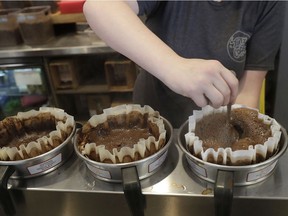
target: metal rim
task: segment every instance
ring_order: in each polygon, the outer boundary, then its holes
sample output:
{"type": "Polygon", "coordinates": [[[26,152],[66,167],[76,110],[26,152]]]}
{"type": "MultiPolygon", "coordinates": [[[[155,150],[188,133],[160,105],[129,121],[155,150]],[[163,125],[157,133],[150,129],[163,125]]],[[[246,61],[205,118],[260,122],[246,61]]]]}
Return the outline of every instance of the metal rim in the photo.
{"type": "Polygon", "coordinates": [[[55,152],[59,151],[62,148],[70,142],[74,135],[76,130],[76,125],[75,123],[72,131],[68,137],[67,137],[65,141],[60,144],[60,145],[53,149],[49,151],[39,155],[35,157],[25,159],[21,160],[13,161],[0,161],[0,165],[6,166],[8,165],[12,165],[16,166],[18,165],[22,165],[26,163],[31,162],[38,160],[40,160],[46,156],[51,155],[55,152]]]}
{"type": "Polygon", "coordinates": [[[181,149],[185,154],[187,156],[198,163],[199,164],[207,165],[208,166],[213,167],[216,169],[220,169],[230,171],[235,171],[240,170],[238,171],[256,168],[260,167],[265,166],[275,161],[281,156],[284,154],[287,148],[287,133],[285,129],[281,126],[281,139],[283,135],[284,140],[284,144],[283,145],[278,153],[273,155],[273,156],[266,160],[262,162],[255,164],[239,166],[235,166],[221,165],[214,163],[204,161],[198,158],[193,155],[183,146],[187,145],[181,141],[181,136],[184,131],[183,131],[188,124],[188,119],[186,122],[181,125],[177,139],[179,145],[181,149]]]}
{"type": "Polygon", "coordinates": [[[92,160],[87,157],[83,156],[79,151],[77,143],[77,131],[74,137],[74,149],[77,155],[78,156],[84,161],[92,165],[110,168],[119,168],[119,169],[132,166],[137,166],[137,165],[145,163],[151,159],[163,154],[169,147],[172,142],[173,138],[173,128],[170,122],[164,118],[162,117],[161,117],[164,121],[166,132],[168,128],[169,131],[170,129],[170,136],[166,142],[165,146],[162,148],[157,152],[153,154],[148,157],[136,161],[125,163],[112,164],[99,162],[92,160]],[[166,127],[167,124],[167,129],[166,127]]]}

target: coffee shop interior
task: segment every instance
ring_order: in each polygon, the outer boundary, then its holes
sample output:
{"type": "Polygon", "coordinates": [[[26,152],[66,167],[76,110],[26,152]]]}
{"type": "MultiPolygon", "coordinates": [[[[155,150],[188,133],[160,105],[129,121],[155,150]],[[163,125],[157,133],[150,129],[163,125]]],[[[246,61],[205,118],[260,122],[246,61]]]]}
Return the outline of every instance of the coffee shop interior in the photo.
{"type": "MultiPolygon", "coordinates": [[[[74,117],[76,122],[83,123],[95,115],[103,113],[103,109],[131,103],[134,84],[137,76],[142,69],[131,60],[113,50],[92,31],[85,18],[82,7],[85,0],[21,1],[0,1],[0,120],[19,113],[42,107],[57,107],[74,117]]],[[[7,171],[6,164],[0,164],[1,172],[0,215],[19,215],[23,216],[50,215],[68,216],[89,215],[105,216],[110,215],[144,215],[142,211],[132,208],[133,202],[123,195],[123,184],[103,180],[91,175],[85,164],[72,152],[67,161],[60,164],[58,169],[35,177],[20,177],[16,175],[2,179],[2,172],[7,171]]],[[[142,188],[134,196],[144,196],[145,202],[134,204],[140,209],[145,209],[145,215],[185,216],[192,215],[215,215],[213,210],[215,203],[213,192],[214,183],[200,179],[186,168],[188,164],[178,145],[177,134],[178,129],[174,128],[167,132],[171,135],[172,142],[165,161],[157,162],[163,164],[155,174],[138,182],[142,188]]],[[[232,204],[230,199],[219,201],[230,203],[222,206],[232,209],[231,216],[250,215],[265,215],[283,216],[288,214],[288,153],[283,154],[276,169],[277,160],[261,171],[262,177],[273,169],[273,175],[257,184],[234,187],[232,204]]],[[[288,125],[288,90],[287,86],[288,80],[288,17],[286,15],[281,48],[277,56],[275,70],[268,74],[262,87],[260,108],[263,113],[276,119],[287,132],[288,125]]],[[[101,167],[97,167],[97,172],[104,172],[101,167]]],[[[222,215],[230,215],[224,210],[222,215]]],[[[287,139],[283,141],[287,146],[287,139]]],[[[288,14],[288,6],[285,13],[288,14]]]]}

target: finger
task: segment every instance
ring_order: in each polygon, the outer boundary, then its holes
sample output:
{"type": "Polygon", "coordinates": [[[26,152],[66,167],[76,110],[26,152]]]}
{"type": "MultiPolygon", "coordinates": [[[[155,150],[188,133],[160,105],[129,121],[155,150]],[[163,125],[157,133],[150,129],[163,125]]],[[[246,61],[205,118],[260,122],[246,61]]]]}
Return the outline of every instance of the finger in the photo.
{"type": "Polygon", "coordinates": [[[209,99],[204,95],[206,94],[197,94],[197,96],[193,98],[191,96],[191,99],[195,102],[197,106],[202,107],[204,107],[210,104],[209,99]]]}
{"type": "Polygon", "coordinates": [[[221,70],[220,74],[227,84],[229,86],[230,90],[230,102],[234,103],[238,94],[238,89],[239,83],[234,71],[229,70],[225,68],[224,70],[221,70]]]}
{"type": "MultiPolygon", "coordinates": [[[[208,101],[209,105],[210,105],[215,108],[218,108],[223,105],[226,105],[224,101],[225,101],[225,99],[222,93],[223,92],[221,92],[216,88],[212,84],[211,88],[207,88],[207,92],[206,90],[205,95],[208,101]]],[[[228,97],[229,99],[229,96],[228,97]]]]}
{"type": "Polygon", "coordinates": [[[231,96],[231,92],[230,88],[223,78],[221,77],[223,76],[219,76],[219,78],[214,80],[213,83],[213,87],[215,88],[208,88],[212,91],[208,92],[206,92],[206,94],[213,103],[214,104],[217,106],[222,105],[226,105],[230,102],[231,96]]]}
{"type": "MultiPolygon", "coordinates": [[[[235,95],[231,94],[232,96],[231,95],[230,105],[231,103],[234,104],[238,95],[238,92],[239,88],[238,90],[239,86],[239,80],[237,79],[237,84],[237,90],[235,95]]],[[[233,73],[233,75],[237,78],[237,74],[236,76],[236,72],[234,70],[230,70],[231,73],[233,73]]]]}

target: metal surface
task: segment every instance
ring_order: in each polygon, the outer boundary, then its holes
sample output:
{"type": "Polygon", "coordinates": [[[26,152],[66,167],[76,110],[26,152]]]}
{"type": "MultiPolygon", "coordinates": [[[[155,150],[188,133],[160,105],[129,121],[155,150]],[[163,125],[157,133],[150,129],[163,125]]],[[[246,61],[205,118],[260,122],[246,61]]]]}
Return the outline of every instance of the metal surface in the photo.
{"type": "Polygon", "coordinates": [[[87,166],[96,178],[106,181],[111,182],[122,182],[122,169],[130,167],[137,167],[138,175],[140,180],[148,177],[152,175],[159,170],[165,160],[167,156],[167,152],[173,140],[173,129],[171,124],[167,120],[163,118],[163,121],[165,125],[166,132],[166,138],[167,138],[165,146],[158,151],[154,154],[146,158],[136,161],[128,163],[115,164],[101,163],[90,159],[86,157],[81,154],[78,148],[77,139],[77,132],[74,140],[74,149],[79,158],[85,162],[87,166]]]}
{"type": "MultiPolygon", "coordinates": [[[[104,182],[95,178],[87,168],[84,162],[77,158],[76,154],[72,154],[74,155],[63,165],[56,170],[44,176],[23,180],[19,180],[9,179],[10,189],[17,211],[16,215],[27,216],[41,215],[66,216],[91,215],[104,216],[114,215],[121,212],[121,215],[130,215],[121,184],[104,182]]],[[[162,167],[155,174],[148,178],[141,181],[142,191],[146,198],[147,204],[145,215],[154,216],[197,215],[214,216],[214,206],[213,189],[214,185],[197,177],[188,167],[186,159],[176,142],[178,131],[176,130],[174,134],[174,140],[169,149],[167,158],[162,167]]],[[[234,198],[232,208],[232,216],[244,215],[279,216],[286,216],[288,211],[288,174],[287,170],[288,162],[288,153],[286,152],[279,160],[274,172],[271,176],[264,181],[253,185],[234,188],[234,198]]]]}
{"type": "Polygon", "coordinates": [[[75,127],[74,126],[73,130],[69,136],[62,144],[51,150],[50,151],[36,157],[28,159],[21,161],[16,161],[19,163],[12,163],[16,169],[16,172],[10,177],[13,178],[27,178],[44,175],[45,174],[51,172],[56,169],[60,166],[67,161],[73,152],[73,148],[71,147],[72,139],[74,135],[75,131],[75,127]],[[37,169],[36,173],[35,174],[31,174],[31,172],[28,168],[33,169],[31,168],[37,169]]]}
{"type": "Polygon", "coordinates": [[[47,173],[51,172],[56,169],[60,166],[67,161],[73,152],[72,139],[75,133],[76,127],[74,126],[73,130],[67,139],[61,144],[55,148],[45,153],[32,158],[24,159],[26,160],[8,161],[0,161],[0,166],[14,166],[15,172],[11,177],[12,179],[23,178],[30,178],[43,175],[47,173]]]}
{"type": "Polygon", "coordinates": [[[57,36],[53,39],[45,44],[41,45],[30,46],[25,44],[12,47],[0,47],[0,58],[32,57],[43,56],[47,57],[50,56],[73,55],[103,53],[115,52],[103,42],[93,37],[89,36],[89,34],[81,33],[71,33],[66,35],[57,36]]]}
{"type": "Polygon", "coordinates": [[[194,173],[201,178],[208,181],[213,183],[216,181],[216,177],[218,170],[226,171],[230,171],[234,172],[234,184],[237,186],[242,186],[254,184],[260,182],[264,180],[273,174],[275,166],[276,166],[280,157],[286,152],[287,146],[287,134],[285,129],[281,128],[282,135],[279,144],[279,149],[276,154],[275,154],[267,160],[260,163],[250,165],[242,166],[228,166],[210,163],[202,160],[192,155],[186,148],[185,135],[188,131],[188,121],[183,124],[179,130],[180,135],[178,137],[178,141],[180,148],[184,153],[187,159],[189,166],[194,173]]]}

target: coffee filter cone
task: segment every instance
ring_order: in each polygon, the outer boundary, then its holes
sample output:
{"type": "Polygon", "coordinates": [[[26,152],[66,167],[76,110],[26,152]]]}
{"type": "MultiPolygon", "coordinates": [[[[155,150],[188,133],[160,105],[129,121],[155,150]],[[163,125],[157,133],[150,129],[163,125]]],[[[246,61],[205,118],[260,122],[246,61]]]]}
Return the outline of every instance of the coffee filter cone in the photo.
{"type": "Polygon", "coordinates": [[[139,139],[138,142],[133,145],[133,147],[123,147],[119,149],[116,148],[112,149],[112,152],[108,151],[104,145],[100,143],[81,143],[82,141],[81,139],[78,143],[80,153],[89,157],[93,153],[97,155],[93,160],[99,160],[99,162],[120,163],[129,162],[133,161],[138,160],[147,156],[152,149],[158,151],[162,147],[165,142],[166,132],[164,125],[163,119],[161,119],[159,113],[155,111],[149,106],[143,106],[132,104],[122,105],[110,108],[103,110],[103,114],[97,115],[92,116],[88,121],[82,128],[82,134],[88,133],[91,129],[95,128],[99,125],[102,124],[101,126],[109,129],[109,125],[108,120],[111,116],[116,118],[112,120],[114,124],[120,125],[124,127],[134,122],[141,122],[144,115],[148,115],[148,122],[151,122],[154,126],[155,124],[159,133],[159,137],[157,141],[154,136],[150,136],[146,139],[139,139]],[[140,114],[143,117],[139,117],[140,114]]]}
{"type": "MultiPolygon", "coordinates": [[[[193,155],[194,155],[205,161],[225,165],[245,165],[257,163],[259,157],[262,158],[267,159],[276,152],[281,135],[281,127],[276,120],[266,115],[262,114],[258,112],[258,118],[262,120],[266,124],[270,125],[271,133],[271,138],[270,136],[266,142],[253,145],[255,146],[250,145],[247,150],[237,150],[233,151],[230,147],[224,148],[219,148],[215,151],[214,148],[203,149],[203,142],[194,134],[197,122],[201,120],[205,116],[217,113],[226,113],[227,111],[226,107],[220,107],[219,109],[215,109],[210,106],[206,106],[201,110],[194,111],[192,116],[189,117],[188,129],[188,133],[185,134],[186,145],[188,150],[193,148],[193,155]]],[[[253,109],[240,105],[236,104],[232,106],[232,109],[242,108],[253,109]]]]}
{"type": "MultiPolygon", "coordinates": [[[[55,117],[56,123],[56,129],[41,137],[24,145],[22,144],[18,147],[13,147],[5,146],[0,148],[0,160],[5,161],[10,161],[31,158],[44,153],[52,149],[60,144],[65,141],[65,140],[73,130],[75,124],[74,117],[67,114],[61,109],[50,107],[40,107],[39,111],[35,110],[31,110],[26,112],[19,112],[16,116],[8,117],[16,122],[20,121],[31,120],[32,124],[37,118],[37,121],[42,121],[41,114],[48,114],[55,117]],[[57,144],[55,144],[55,140],[57,140],[57,144]]],[[[23,124],[21,128],[17,128],[23,130],[23,124]]]]}

